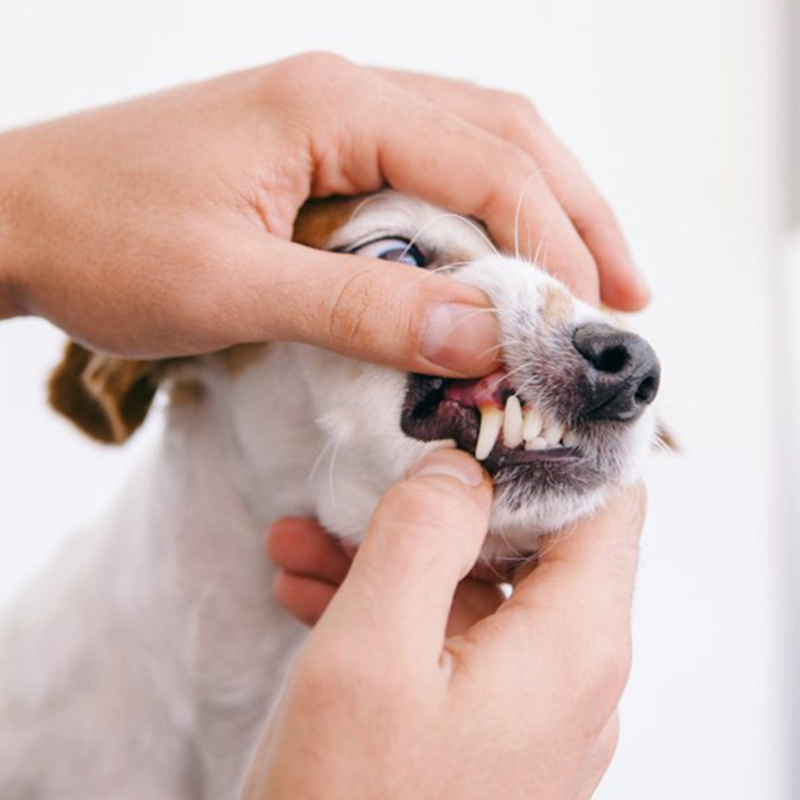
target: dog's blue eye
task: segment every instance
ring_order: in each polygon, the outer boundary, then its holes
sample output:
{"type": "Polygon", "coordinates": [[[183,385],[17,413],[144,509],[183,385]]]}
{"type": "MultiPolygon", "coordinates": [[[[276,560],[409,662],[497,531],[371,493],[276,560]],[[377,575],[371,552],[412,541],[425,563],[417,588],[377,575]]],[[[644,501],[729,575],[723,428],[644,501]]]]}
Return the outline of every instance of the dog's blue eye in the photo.
{"type": "Polygon", "coordinates": [[[374,258],[408,264],[413,266],[424,267],[428,261],[418,247],[407,240],[400,238],[382,238],[358,246],[349,252],[363,257],[374,258]]]}

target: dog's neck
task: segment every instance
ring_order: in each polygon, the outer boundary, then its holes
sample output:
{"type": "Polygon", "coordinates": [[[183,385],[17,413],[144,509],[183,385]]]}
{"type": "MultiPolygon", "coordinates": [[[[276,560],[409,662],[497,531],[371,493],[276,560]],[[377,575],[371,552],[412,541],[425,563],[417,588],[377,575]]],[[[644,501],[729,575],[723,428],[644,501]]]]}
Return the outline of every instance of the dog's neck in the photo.
{"type": "MultiPolygon", "coordinates": [[[[206,382],[202,395],[187,403],[177,398],[168,409],[163,437],[147,468],[139,471],[111,513],[109,535],[116,538],[124,527],[130,553],[141,553],[141,569],[123,565],[118,580],[141,584],[142,575],[152,574],[151,584],[133,606],[176,608],[175,592],[180,591],[183,608],[191,607],[194,660],[206,670],[221,673],[230,668],[230,679],[245,694],[237,664],[263,665],[263,660],[253,658],[252,647],[284,655],[287,647],[276,627],[296,633],[296,628],[273,600],[271,590],[275,570],[265,555],[264,540],[267,524],[284,515],[314,515],[308,476],[319,448],[306,404],[298,402],[303,388],[293,370],[285,368],[280,356],[270,358],[269,369],[258,369],[258,379],[265,382],[259,421],[250,419],[241,411],[254,405],[240,402],[240,392],[254,392],[244,379],[206,382]],[[246,648],[250,654],[240,662],[235,656],[236,647],[246,648]],[[219,649],[233,657],[219,660],[219,649]],[[209,651],[204,651],[204,633],[209,651]]],[[[264,686],[263,676],[255,676],[258,686],[264,686]]]]}

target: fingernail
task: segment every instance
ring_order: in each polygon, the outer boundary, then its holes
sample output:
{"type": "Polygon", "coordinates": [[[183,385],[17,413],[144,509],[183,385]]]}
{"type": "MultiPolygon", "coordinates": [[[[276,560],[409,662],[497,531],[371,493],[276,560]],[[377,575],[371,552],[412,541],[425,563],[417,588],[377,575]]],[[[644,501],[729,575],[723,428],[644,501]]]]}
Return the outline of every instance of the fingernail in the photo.
{"type": "Polygon", "coordinates": [[[428,454],[409,468],[405,478],[414,479],[426,476],[445,476],[452,477],[474,489],[483,483],[483,470],[477,462],[464,453],[456,450],[438,450],[428,454]]]}
{"type": "Polygon", "coordinates": [[[422,344],[422,355],[431,362],[442,367],[467,374],[475,374],[475,370],[496,360],[497,356],[496,346],[499,338],[495,316],[489,307],[454,303],[445,303],[434,306],[428,316],[422,344]]]}

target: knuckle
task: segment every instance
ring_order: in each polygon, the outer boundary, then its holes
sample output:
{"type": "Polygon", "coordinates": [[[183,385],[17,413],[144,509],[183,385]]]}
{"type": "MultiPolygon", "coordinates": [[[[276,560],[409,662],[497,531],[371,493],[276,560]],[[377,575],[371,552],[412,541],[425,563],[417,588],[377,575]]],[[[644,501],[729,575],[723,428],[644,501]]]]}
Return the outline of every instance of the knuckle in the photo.
{"type": "Polygon", "coordinates": [[[384,531],[384,535],[391,538],[392,545],[388,553],[396,569],[414,571],[428,563],[438,563],[438,559],[445,553],[452,553],[457,538],[463,537],[466,511],[463,494],[459,495],[454,492],[436,491],[430,486],[413,487],[419,491],[407,492],[401,486],[391,490],[378,507],[373,524],[384,531]]]}
{"type": "Polygon", "coordinates": [[[420,321],[413,312],[417,302],[401,289],[393,286],[391,281],[383,279],[379,271],[385,268],[385,264],[363,270],[347,279],[329,302],[328,311],[324,317],[326,329],[325,334],[330,341],[351,347],[357,345],[361,354],[371,351],[371,355],[377,355],[381,349],[385,353],[390,351],[400,358],[409,358],[418,352],[420,321]]]}
{"type": "MultiPolygon", "coordinates": [[[[285,111],[305,110],[308,114],[327,98],[334,96],[340,101],[347,98],[353,71],[358,68],[344,57],[326,51],[315,51],[296,55],[268,66],[264,70],[262,74],[269,87],[274,102],[281,104],[285,111]]],[[[264,88],[259,84],[259,92],[264,88]]]]}
{"type": "Polygon", "coordinates": [[[611,721],[606,727],[600,738],[598,749],[598,758],[603,771],[611,763],[618,747],[620,734],[619,721],[618,717],[614,716],[611,721]]]}
{"type": "Polygon", "coordinates": [[[373,332],[372,330],[376,309],[381,309],[386,305],[385,298],[376,281],[369,279],[373,274],[369,270],[347,279],[333,299],[327,319],[327,331],[331,340],[357,342],[373,332]]]}
{"type": "Polygon", "coordinates": [[[305,79],[321,74],[327,76],[333,73],[339,73],[352,67],[353,63],[344,57],[329,51],[320,50],[318,51],[311,51],[297,55],[285,60],[283,63],[286,69],[294,73],[299,77],[305,79]]]}
{"type": "Polygon", "coordinates": [[[500,105],[505,123],[511,134],[530,136],[532,131],[541,125],[542,120],[534,104],[527,98],[519,94],[507,92],[500,92],[500,105]]]}
{"type": "Polygon", "coordinates": [[[442,478],[434,481],[429,479],[405,481],[392,488],[387,496],[386,509],[396,521],[412,525],[423,523],[433,527],[443,527],[451,524],[466,514],[465,503],[469,503],[471,494],[467,488],[454,478],[442,478]]]}
{"type": "Polygon", "coordinates": [[[599,697],[605,699],[615,708],[619,701],[629,678],[631,669],[631,659],[630,644],[626,642],[600,658],[594,666],[594,689],[599,697]]]}
{"type": "Polygon", "coordinates": [[[582,670],[585,676],[583,683],[582,702],[582,713],[587,735],[595,737],[601,736],[617,707],[629,677],[631,666],[631,652],[629,639],[614,645],[606,645],[600,649],[594,648],[592,653],[584,662],[582,670]]]}
{"type": "Polygon", "coordinates": [[[584,237],[595,233],[618,230],[619,224],[616,216],[610,205],[600,194],[595,192],[587,199],[591,202],[582,213],[577,208],[573,214],[573,222],[578,230],[584,237]]]}

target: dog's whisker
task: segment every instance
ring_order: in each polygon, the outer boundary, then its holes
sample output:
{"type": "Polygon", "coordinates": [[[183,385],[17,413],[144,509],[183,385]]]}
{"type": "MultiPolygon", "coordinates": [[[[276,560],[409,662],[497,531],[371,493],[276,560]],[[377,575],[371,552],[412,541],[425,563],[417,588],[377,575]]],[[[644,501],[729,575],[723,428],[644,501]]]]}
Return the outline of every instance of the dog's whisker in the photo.
{"type": "Polygon", "coordinates": [[[454,330],[461,325],[469,322],[478,316],[488,313],[498,316],[498,312],[493,308],[486,308],[484,309],[476,309],[460,318],[453,326],[453,330],[454,330]]]}
{"type": "Polygon", "coordinates": [[[524,340],[512,339],[506,339],[499,344],[487,348],[479,354],[479,358],[482,358],[492,353],[501,351],[505,348],[524,344],[524,340]]]}
{"type": "Polygon", "coordinates": [[[338,506],[336,498],[335,489],[334,473],[336,458],[340,449],[343,439],[337,439],[331,456],[328,473],[328,487],[331,503],[334,511],[338,511],[338,506]]]}
{"type": "Polygon", "coordinates": [[[515,257],[520,260],[519,235],[520,221],[523,203],[528,190],[533,181],[542,174],[543,170],[536,167],[526,180],[520,192],[515,211],[514,222],[514,247],[515,257]]]}
{"type": "Polygon", "coordinates": [[[457,267],[465,267],[469,266],[471,262],[451,262],[432,269],[424,268],[420,269],[416,282],[420,282],[430,278],[440,272],[456,268],[457,267]]]}
{"type": "MultiPolygon", "coordinates": [[[[542,251],[546,246],[546,238],[548,234],[551,223],[549,219],[539,235],[536,250],[533,256],[532,263],[539,264],[542,251]]],[[[541,265],[544,266],[546,262],[546,249],[545,252],[545,256],[542,256],[541,265]]]]}
{"type": "Polygon", "coordinates": [[[365,207],[374,202],[385,197],[385,193],[379,192],[365,198],[357,205],[350,218],[350,221],[354,221],[361,214],[365,207]]]}
{"type": "Polygon", "coordinates": [[[416,244],[421,236],[434,225],[448,219],[455,220],[468,226],[480,236],[491,249],[494,254],[499,256],[500,254],[495,245],[478,224],[467,218],[461,215],[450,212],[445,212],[428,221],[418,229],[417,233],[412,237],[403,253],[404,257],[408,253],[412,246],[416,244]]]}
{"type": "Polygon", "coordinates": [[[329,440],[324,445],[316,459],[308,476],[308,481],[312,482],[324,458],[328,451],[334,444],[334,440],[329,440]]]}
{"type": "Polygon", "coordinates": [[[533,262],[531,259],[532,247],[532,230],[528,219],[526,215],[525,219],[526,237],[526,259],[533,262]]]}
{"type": "Polygon", "coordinates": [[[493,562],[493,559],[490,559],[482,553],[479,555],[478,562],[482,561],[491,573],[498,581],[503,583],[507,582],[507,577],[500,573],[493,562]]]}

